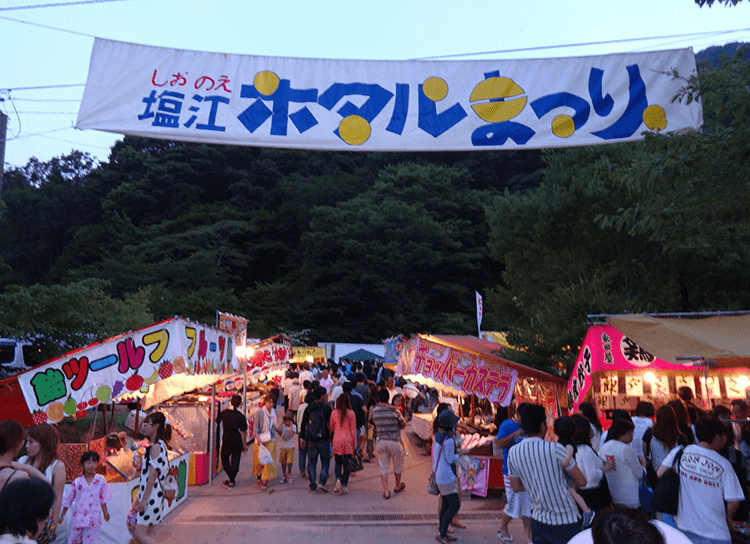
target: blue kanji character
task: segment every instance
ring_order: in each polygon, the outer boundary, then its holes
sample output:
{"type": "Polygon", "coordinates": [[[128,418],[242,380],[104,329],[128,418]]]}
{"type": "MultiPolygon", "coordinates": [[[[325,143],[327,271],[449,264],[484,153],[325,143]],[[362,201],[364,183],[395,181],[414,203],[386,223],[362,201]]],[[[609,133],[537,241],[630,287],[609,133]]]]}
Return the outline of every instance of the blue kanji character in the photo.
{"type": "MultiPolygon", "coordinates": [[[[626,138],[634,134],[643,121],[643,115],[648,106],[645,83],[641,77],[638,65],[629,65],[627,69],[629,76],[629,99],[627,107],[621,117],[610,126],[608,128],[592,133],[596,136],[606,140],[622,138],[626,138]]],[[[607,115],[595,110],[599,115],[607,115]]],[[[600,77],[594,73],[594,78],[600,77]]]]}
{"type": "MultiPolygon", "coordinates": [[[[225,131],[226,127],[216,125],[216,117],[219,103],[228,104],[230,99],[216,95],[204,97],[196,94],[192,98],[197,102],[208,102],[211,104],[208,118],[208,124],[197,123],[196,128],[200,130],[225,131]]],[[[192,115],[188,121],[183,126],[190,128],[197,119],[197,115],[192,115]]],[[[200,111],[200,106],[189,106],[189,111],[196,113],[200,111]]]]}
{"type": "Polygon", "coordinates": [[[289,80],[282,79],[270,72],[261,72],[254,78],[254,85],[241,85],[241,98],[259,98],[254,103],[243,111],[237,118],[251,133],[261,126],[268,118],[272,116],[271,135],[285,136],[287,132],[287,119],[291,119],[298,131],[302,133],[319,123],[305,105],[301,110],[289,115],[289,103],[316,103],[318,98],[318,89],[292,89],[289,80]],[[265,105],[264,101],[272,101],[273,107],[272,111],[265,105]]]}
{"type": "Polygon", "coordinates": [[[441,78],[431,77],[426,79],[424,83],[418,86],[418,127],[432,136],[436,138],[454,126],[469,115],[458,102],[441,113],[437,112],[437,102],[441,100],[447,96],[448,88],[447,83],[441,78]]]}
{"type": "Polygon", "coordinates": [[[65,397],[67,392],[63,372],[57,369],[50,368],[43,372],[38,372],[30,381],[33,388],[36,399],[39,406],[43,406],[58,399],[65,397]]]}
{"type": "Polygon", "coordinates": [[[147,105],[144,113],[138,116],[139,120],[150,118],[154,118],[152,126],[170,127],[177,128],[179,125],[179,116],[185,95],[184,94],[170,91],[163,91],[157,98],[156,91],[151,91],[150,95],[141,100],[147,105]],[[158,102],[155,114],[152,110],[152,106],[158,102]]]}

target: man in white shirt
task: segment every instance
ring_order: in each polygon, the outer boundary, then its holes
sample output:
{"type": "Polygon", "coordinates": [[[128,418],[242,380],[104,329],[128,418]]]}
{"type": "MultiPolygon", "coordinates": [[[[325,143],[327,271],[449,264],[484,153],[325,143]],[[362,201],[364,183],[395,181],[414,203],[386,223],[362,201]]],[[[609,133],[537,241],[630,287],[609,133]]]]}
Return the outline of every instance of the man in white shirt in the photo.
{"type": "MultiPolygon", "coordinates": [[[[508,471],[511,487],[517,493],[527,491],[531,502],[531,532],[534,544],[565,544],[581,530],[581,516],[574,500],[568,492],[563,468],[560,463],[566,456],[566,448],[558,443],[548,442],[543,439],[547,432],[546,416],[544,407],[537,405],[527,405],[521,413],[521,425],[527,438],[511,448],[508,457],[508,471]]],[[[574,487],[580,487],[586,484],[585,478],[572,458],[566,470],[571,475],[574,487]]]]}
{"type": "Polygon", "coordinates": [[[329,369],[326,367],[321,367],[321,376],[319,380],[320,385],[326,389],[328,395],[330,395],[332,389],[334,384],[332,377],[329,376],[329,369]]]}
{"type": "Polygon", "coordinates": [[[302,366],[302,370],[299,374],[299,383],[304,384],[305,381],[309,381],[311,384],[315,380],[314,376],[310,369],[311,367],[309,362],[305,362],[302,366]]]}
{"type": "MultiPolygon", "coordinates": [[[[725,425],[716,419],[704,418],[695,422],[695,431],[698,444],[686,446],[678,464],[680,479],[677,525],[693,542],[709,542],[713,544],[730,544],[732,540],[730,530],[731,519],[745,496],[731,464],[717,452],[724,447],[727,438],[725,425]]],[[[671,469],[680,448],[675,448],[663,461],[657,472],[658,477],[671,469]]]]}

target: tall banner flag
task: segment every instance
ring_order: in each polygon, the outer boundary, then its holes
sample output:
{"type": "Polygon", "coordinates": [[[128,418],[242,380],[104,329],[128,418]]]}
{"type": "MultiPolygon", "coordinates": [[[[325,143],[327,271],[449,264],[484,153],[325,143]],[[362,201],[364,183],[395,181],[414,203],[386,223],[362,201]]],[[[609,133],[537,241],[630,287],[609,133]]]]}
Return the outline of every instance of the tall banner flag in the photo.
{"type": "Polygon", "coordinates": [[[478,328],[478,336],[481,336],[481,326],[483,314],[483,302],[482,297],[479,293],[475,291],[476,301],[477,320],[478,328]]]}
{"type": "Polygon", "coordinates": [[[690,76],[697,74],[693,49],[547,59],[454,61],[378,61],[290,58],[215,53],[155,47],[96,38],[76,127],[145,137],[220,144],[334,150],[389,151],[438,151],[537,148],[591,145],[640,140],[646,132],[699,130],[703,123],[701,102],[673,100],[690,76]]]}

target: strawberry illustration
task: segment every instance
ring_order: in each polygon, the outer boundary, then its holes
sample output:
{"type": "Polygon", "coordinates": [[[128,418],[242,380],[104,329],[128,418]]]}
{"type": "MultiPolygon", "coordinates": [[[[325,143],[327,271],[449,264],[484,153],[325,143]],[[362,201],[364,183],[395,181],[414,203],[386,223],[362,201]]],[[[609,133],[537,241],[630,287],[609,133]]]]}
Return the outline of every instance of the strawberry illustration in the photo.
{"type": "Polygon", "coordinates": [[[39,425],[47,423],[47,419],[48,417],[45,411],[37,411],[32,414],[32,417],[35,425],[39,425]]]}
{"type": "Polygon", "coordinates": [[[159,371],[159,378],[163,379],[167,378],[172,375],[173,371],[173,365],[170,361],[166,361],[160,366],[159,371]]]}

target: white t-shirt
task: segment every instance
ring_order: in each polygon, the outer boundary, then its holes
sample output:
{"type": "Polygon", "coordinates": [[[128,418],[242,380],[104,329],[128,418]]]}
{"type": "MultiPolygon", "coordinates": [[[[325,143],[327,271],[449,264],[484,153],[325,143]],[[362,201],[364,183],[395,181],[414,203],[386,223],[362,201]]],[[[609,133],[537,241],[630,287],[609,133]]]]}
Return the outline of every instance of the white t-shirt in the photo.
{"type": "Polygon", "coordinates": [[[315,380],[311,371],[307,370],[302,370],[299,374],[298,380],[300,384],[304,386],[304,382],[308,380],[311,384],[315,380]]]}
{"type": "Polygon", "coordinates": [[[606,473],[606,477],[612,498],[614,503],[629,508],[638,508],[640,504],[639,495],[639,483],[645,471],[640,464],[634,451],[629,445],[614,439],[603,444],[599,451],[599,455],[604,461],[609,456],[613,456],[616,464],[615,469],[606,473]]]}
{"type": "MultiPolygon", "coordinates": [[[[687,538],[683,533],[663,522],[656,520],[652,520],[651,523],[657,527],[664,537],[666,544],[692,544],[692,541],[687,538]]],[[[593,544],[592,529],[587,529],[574,536],[567,544],[593,544]]]]}
{"type": "Polygon", "coordinates": [[[321,386],[323,386],[326,390],[329,395],[333,386],[333,380],[330,376],[327,378],[321,378],[319,381],[321,386]]]}
{"type": "Polygon", "coordinates": [[[648,428],[653,427],[653,421],[647,417],[634,416],[632,419],[634,426],[634,432],[633,439],[631,443],[631,446],[634,450],[637,456],[644,456],[643,445],[643,437],[648,428]]]}
{"type": "Polygon", "coordinates": [[[576,463],[579,468],[585,477],[587,482],[583,489],[597,488],[605,474],[602,471],[603,465],[603,461],[598,457],[596,453],[591,447],[584,445],[579,445],[577,449],[575,456],[576,463]]]}
{"type": "MultiPolygon", "coordinates": [[[[716,452],[697,445],[687,445],[680,461],[680,481],[679,504],[677,522],[679,529],[694,533],[709,539],[722,540],[730,540],[731,536],[726,520],[724,501],[744,501],[744,495],[736,475],[729,461],[716,452]]],[[[671,468],[680,448],[674,448],[661,464],[671,468]]]]}
{"type": "Polygon", "coordinates": [[[336,402],[339,396],[343,393],[343,389],[341,385],[338,385],[333,388],[333,390],[329,396],[329,401],[335,405],[336,402]]]}

